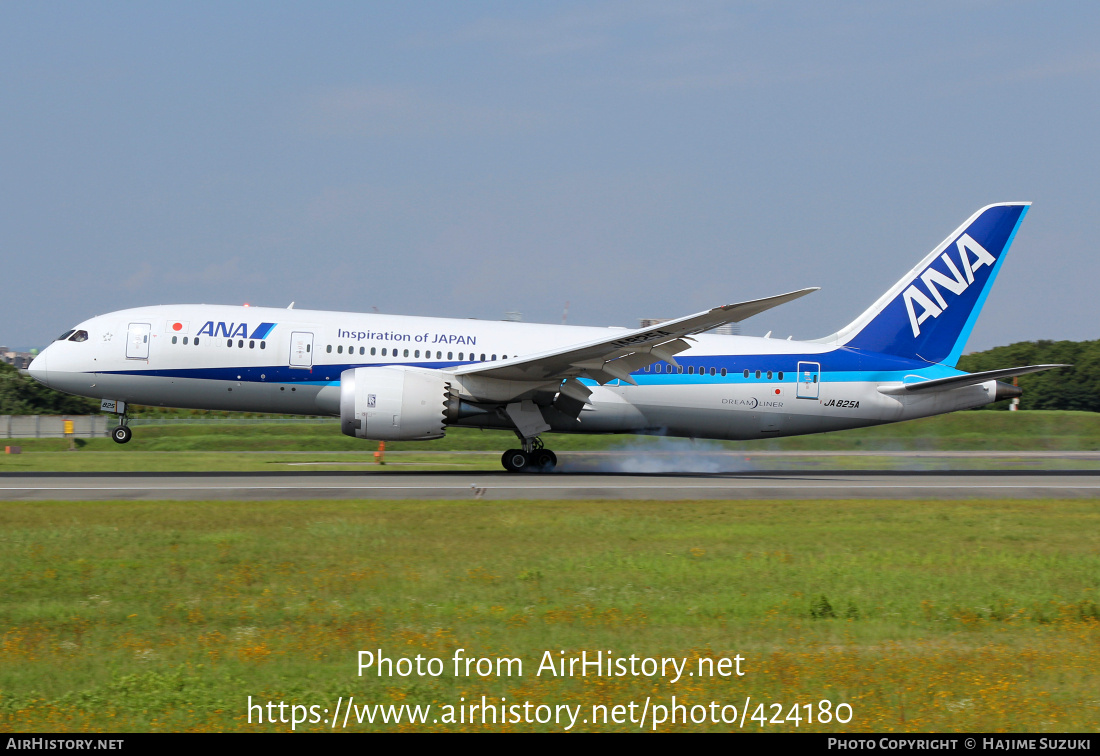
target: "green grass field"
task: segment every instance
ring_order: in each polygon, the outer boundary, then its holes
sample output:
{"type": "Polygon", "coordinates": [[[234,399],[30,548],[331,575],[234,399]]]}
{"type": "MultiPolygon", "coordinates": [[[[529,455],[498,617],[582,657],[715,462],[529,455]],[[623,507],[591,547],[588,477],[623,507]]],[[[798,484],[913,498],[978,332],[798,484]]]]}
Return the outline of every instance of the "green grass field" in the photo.
{"type": "MultiPolygon", "coordinates": [[[[0,472],[37,471],[248,471],[289,470],[305,464],[316,470],[318,462],[332,462],[331,469],[360,468],[372,462],[379,444],[345,437],[335,421],[324,423],[273,422],[269,423],[134,424],[134,440],[122,447],[107,439],[78,439],[72,452],[66,439],[12,439],[3,443],[22,446],[21,455],[0,454],[0,472]]],[[[771,451],[897,452],[902,451],[1100,451],[1100,415],[1091,412],[967,412],[857,430],[754,442],[699,441],[693,448],[688,440],[622,435],[544,434],[545,445],[558,451],[659,450],[671,447],[681,450],[766,452],[771,451]]],[[[438,441],[387,443],[389,470],[498,470],[500,453],[517,442],[510,432],[454,429],[438,441]]],[[[830,462],[830,466],[871,467],[896,464],[866,459],[830,462]]],[[[967,463],[954,462],[952,467],[966,467],[967,463]]],[[[1007,466],[1021,466],[1009,460],[1007,466]]]]}
{"type": "MultiPolygon", "coordinates": [[[[0,515],[0,730],[28,731],[263,730],[289,727],[247,724],[246,698],[334,708],[340,696],[362,703],[450,705],[481,698],[590,706],[658,702],[751,704],[745,730],[761,729],[751,718],[757,704],[815,704],[823,699],[852,706],[852,721],[799,728],[850,731],[1097,731],[1100,721],[1100,509],[1096,500],[1030,501],[670,502],[524,502],[6,503],[0,515]],[[543,651],[689,658],[745,657],[741,678],[555,677],[534,675],[543,651]],[[386,655],[450,658],[459,647],[469,656],[522,658],[525,675],[455,676],[426,677],[357,676],[356,651],[382,649],[386,655]]],[[[563,729],[557,725],[357,725],[353,716],[349,729],[563,729]]],[[[730,729],[725,725],[665,725],[662,730],[730,729]]],[[[638,729],[628,722],[573,729],[638,729]]],[[[794,729],[790,722],[763,729],[794,729]]]]}

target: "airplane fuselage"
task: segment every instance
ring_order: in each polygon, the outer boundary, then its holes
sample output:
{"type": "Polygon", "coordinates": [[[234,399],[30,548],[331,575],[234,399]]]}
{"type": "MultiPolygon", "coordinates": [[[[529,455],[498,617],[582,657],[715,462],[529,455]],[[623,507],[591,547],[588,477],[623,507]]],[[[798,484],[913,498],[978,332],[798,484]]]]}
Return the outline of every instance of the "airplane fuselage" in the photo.
{"type": "Polygon", "coordinates": [[[339,417],[342,434],[369,440],[428,440],[444,436],[447,426],[513,429],[522,447],[504,451],[501,462],[509,472],[554,470],[556,455],[539,440],[546,431],[581,433],[632,433],[733,440],[764,438],[842,430],[975,408],[1020,392],[998,380],[1060,366],[1019,366],[968,374],[954,368],[1029,203],[1009,202],[982,207],[852,322],[829,337],[802,342],[709,334],[717,326],[741,321],[811,293],[812,288],[731,304],[636,329],[587,328],[538,324],[207,305],[166,305],[119,311],[91,319],[62,335],[32,362],[29,373],[56,390],[103,399],[102,409],[121,415],[111,437],[120,444],[131,440],[124,409],[129,404],[339,417]]]}
{"type": "MultiPolygon", "coordinates": [[[[37,360],[35,376],[54,389],[104,400],[155,406],[288,414],[340,416],[340,374],[355,367],[407,366],[431,370],[510,360],[608,336],[611,329],[556,325],[231,306],[181,305],[129,309],[92,318],[73,329],[88,336],[82,341],[59,340],[50,345],[37,360]]],[[[549,411],[545,419],[553,431],[588,433],[640,433],[719,439],[753,439],[839,430],[925,416],[984,405],[996,398],[996,381],[931,394],[895,395],[881,393],[880,386],[959,375],[959,370],[915,360],[819,343],[701,333],[673,362],[663,360],[630,372],[637,386],[618,379],[602,385],[583,379],[593,393],[577,419],[549,411]]],[[[449,421],[458,426],[512,428],[505,415],[487,412],[449,421]]]]}

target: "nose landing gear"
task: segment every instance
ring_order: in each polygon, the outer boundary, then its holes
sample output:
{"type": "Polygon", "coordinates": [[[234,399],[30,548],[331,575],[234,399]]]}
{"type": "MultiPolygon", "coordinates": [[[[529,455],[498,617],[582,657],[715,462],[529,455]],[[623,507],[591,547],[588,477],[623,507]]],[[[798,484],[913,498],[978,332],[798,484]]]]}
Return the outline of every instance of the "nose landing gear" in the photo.
{"type": "Polygon", "coordinates": [[[557,458],[553,451],[543,448],[542,441],[537,437],[521,440],[524,448],[518,449],[510,449],[502,454],[502,463],[507,472],[552,472],[557,465],[557,458]]]}
{"type": "Polygon", "coordinates": [[[119,425],[111,431],[111,437],[113,441],[119,444],[125,444],[132,438],[132,432],[128,426],[127,409],[127,402],[119,400],[103,399],[101,405],[101,409],[106,412],[113,413],[118,417],[119,425]]]}
{"type": "Polygon", "coordinates": [[[113,429],[111,433],[112,440],[119,444],[125,444],[132,438],[132,432],[128,425],[124,424],[121,424],[113,429]]]}

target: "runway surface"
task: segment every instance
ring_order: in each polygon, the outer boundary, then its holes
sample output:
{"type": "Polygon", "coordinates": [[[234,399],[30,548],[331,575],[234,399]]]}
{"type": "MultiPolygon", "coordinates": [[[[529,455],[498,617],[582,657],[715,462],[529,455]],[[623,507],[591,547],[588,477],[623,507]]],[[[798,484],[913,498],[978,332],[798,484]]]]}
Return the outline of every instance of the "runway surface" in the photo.
{"type": "Polygon", "coordinates": [[[783,470],[701,474],[695,473],[606,474],[602,473],[509,474],[504,472],[322,472],[312,471],[259,473],[0,473],[0,500],[258,500],[281,499],[450,499],[454,500],[559,499],[768,499],[1075,498],[1100,496],[1100,470],[1021,471],[977,470],[952,471],[796,471],[783,470]]]}

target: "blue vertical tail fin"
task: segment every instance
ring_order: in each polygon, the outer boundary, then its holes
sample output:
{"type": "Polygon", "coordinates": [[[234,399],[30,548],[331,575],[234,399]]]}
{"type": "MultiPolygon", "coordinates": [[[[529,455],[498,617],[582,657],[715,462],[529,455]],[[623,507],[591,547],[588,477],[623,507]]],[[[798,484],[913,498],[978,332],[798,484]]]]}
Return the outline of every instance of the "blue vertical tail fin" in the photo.
{"type": "Polygon", "coordinates": [[[817,341],[870,351],[954,366],[958,360],[1019,226],[1030,205],[1025,202],[992,204],[980,210],[949,236],[857,319],[836,334],[817,341]]]}

